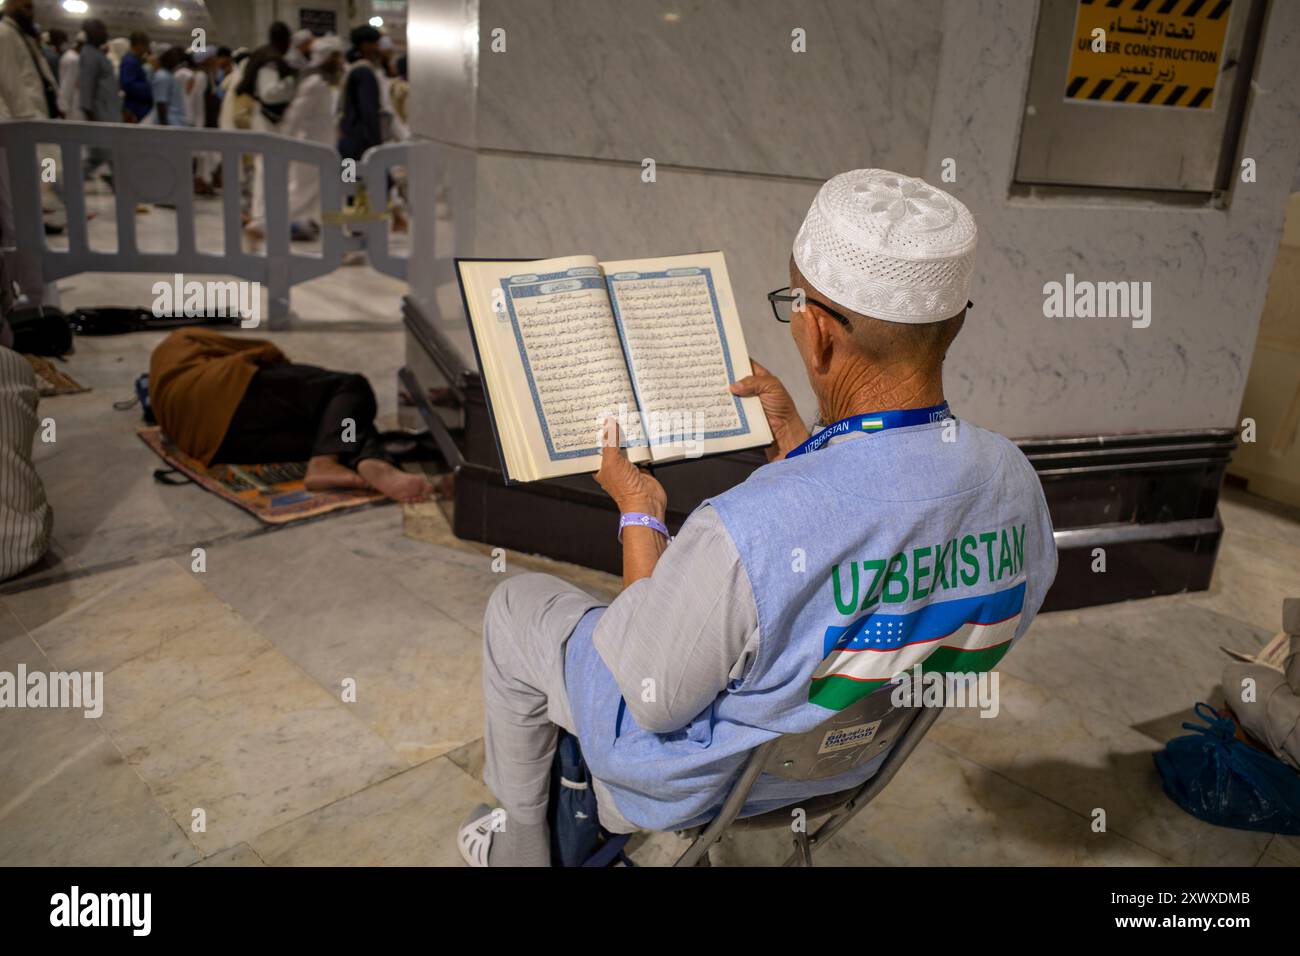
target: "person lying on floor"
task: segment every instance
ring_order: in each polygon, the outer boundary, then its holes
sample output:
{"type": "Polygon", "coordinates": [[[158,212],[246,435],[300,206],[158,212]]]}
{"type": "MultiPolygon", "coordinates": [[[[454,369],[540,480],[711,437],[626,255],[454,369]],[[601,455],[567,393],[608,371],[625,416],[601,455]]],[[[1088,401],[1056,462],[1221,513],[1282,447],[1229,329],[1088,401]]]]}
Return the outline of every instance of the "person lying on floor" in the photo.
{"type": "MultiPolygon", "coordinates": [[[[473,809],[457,834],[459,850],[470,865],[549,865],[548,790],[559,725],[577,736],[591,774],[600,824],[613,833],[693,828],[715,817],[751,750],[780,735],[809,732],[871,693],[894,694],[890,681],[916,667],[973,675],[989,670],[1028,629],[1056,573],[1057,558],[1047,506],[1036,472],[1014,443],[999,435],[955,418],[943,398],[943,361],[966,316],[976,237],[975,221],[963,203],[918,179],[875,169],[843,173],[822,186],[794,242],[789,287],[769,294],[778,321],[787,322],[826,427],[811,436],[785,386],[759,365],[731,387],[734,394],[758,396],[775,439],[765,464],[742,483],[698,506],[669,544],[664,487],[609,443],[596,478],[620,511],[624,590],[608,607],[569,583],[540,573],[513,576],[494,589],[484,621],[485,781],[505,812],[473,809]]],[[[887,751],[844,773],[814,782],[761,775],[741,812],[746,817],[860,785],[877,771],[887,751]]]]}
{"type": "Polygon", "coordinates": [[[309,491],[372,488],[399,502],[412,503],[428,499],[433,487],[424,476],[403,471],[388,459],[375,429],[376,399],[365,376],[292,362],[270,341],[223,335],[201,327],[175,330],[155,348],[150,361],[149,393],[151,405],[160,426],[181,451],[203,463],[251,464],[308,461],[304,484],[309,491]]]}

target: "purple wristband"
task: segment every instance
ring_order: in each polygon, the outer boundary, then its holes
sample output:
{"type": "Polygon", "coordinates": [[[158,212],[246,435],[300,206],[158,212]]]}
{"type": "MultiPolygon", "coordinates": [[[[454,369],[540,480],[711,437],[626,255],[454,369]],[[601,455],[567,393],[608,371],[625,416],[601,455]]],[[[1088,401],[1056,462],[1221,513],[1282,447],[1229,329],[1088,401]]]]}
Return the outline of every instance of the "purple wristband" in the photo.
{"type": "Polygon", "coordinates": [[[669,530],[663,522],[652,515],[636,512],[624,512],[620,516],[618,539],[621,543],[623,528],[630,526],[641,526],[650,528],[658,532],[670,541],[672,540],[669,530]]]}

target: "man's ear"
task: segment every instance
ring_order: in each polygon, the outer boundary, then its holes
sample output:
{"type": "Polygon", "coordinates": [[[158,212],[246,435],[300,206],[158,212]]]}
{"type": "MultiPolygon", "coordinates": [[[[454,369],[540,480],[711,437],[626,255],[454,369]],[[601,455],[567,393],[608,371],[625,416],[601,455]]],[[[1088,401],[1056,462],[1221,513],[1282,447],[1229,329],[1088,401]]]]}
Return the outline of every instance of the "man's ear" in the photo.
{"type": "Polygon", "coordinates": [[[808,315],[811,320],[808,324],[809,340],[809,351],[813,366],[820,374],[829,370],[835,345],[833,335],[837,321],[814,302],[808,301],[808,315]]]}

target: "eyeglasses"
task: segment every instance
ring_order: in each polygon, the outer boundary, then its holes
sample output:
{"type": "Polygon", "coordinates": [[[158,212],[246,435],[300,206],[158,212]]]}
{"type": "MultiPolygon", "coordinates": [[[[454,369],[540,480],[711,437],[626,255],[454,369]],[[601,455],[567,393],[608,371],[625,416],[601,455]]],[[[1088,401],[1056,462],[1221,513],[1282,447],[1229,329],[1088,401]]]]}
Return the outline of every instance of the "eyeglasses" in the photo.
{"type": "Polygon", "coordinates": [[[778,322],[787,323],[791,321],[794,303],[798,302],[802,304],[814,304],[825,311],[847,328],[852,327],[847,317],[830,307],[818,301],[809,299],[801,289],[799,294],[793,294],[791,287],[787,286],[770,292],[767,297],[771,304],[774,315],[778,322]]]}
{"type": "MultiPolygon", "coordinates": [[[[794,303],[802,301],[805,305],[814,305],[830,315],[847,328],[852,328],[849,319],[841,313],[820,301],[810,298],[801,290],[799,294],[793,294],[791,287],[786,286],[768,293],[767,298],[771,304],[774,315],[778,322],[787,323],[791,321],[794,303]]],[[[968,299],[965,309],[973,309],[973,302],[968,299]]]]}

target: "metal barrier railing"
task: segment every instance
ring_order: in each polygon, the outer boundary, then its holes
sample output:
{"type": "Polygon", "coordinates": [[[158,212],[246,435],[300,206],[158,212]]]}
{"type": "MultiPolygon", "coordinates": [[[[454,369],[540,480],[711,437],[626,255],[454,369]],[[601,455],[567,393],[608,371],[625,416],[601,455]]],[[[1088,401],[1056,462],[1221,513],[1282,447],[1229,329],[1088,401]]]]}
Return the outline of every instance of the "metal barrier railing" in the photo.
{"type": "MultiPolygon", "coordinates": [[[[342,181],[340,156],[332,147],[269,133],[103,123],[31,120],[0,122],[0,143],[8,162],[16,235],[5,239],[4,256],[12,265],[38,266],[45,282],[85,272],[219,274],[262,283],[268,294],[268,320],[273,329],[288,325],[290,287],[333,271],[341,264],[345,252],[362,248],[376,271],[406,280],[408,257],[391,253],[387,223],[382,216],[347,222],[351,237],[343,233],[344,201],[357,193],[357,183],[342,181]],[[223,241],[220,253],[199,250],[196,237],[192,160],[200,152],[221,155],[225,182],[222,195],[223,241]],[[320,181],[321,242],[319,252],[293,253],[290,244],[288,169],[291,161],[315,167],[320,181]],[[117,247],[112,253],[93,249],[88,239],[83,163],[91,155],[108,157],[112,167],[117,247]],[[67,249],[51,248],[43,227],[39,147],[47,144],[59,148],[63,168],[59,189],[67,210],[67,249]],[[245,251],[238,175],[244,155],[261,157],[265,187],[264,240],[259,250],[245,251]],[[139,203],[169,204],[175,207],[175,252],[140,251],[136,208],[139,203]]],[[[400,143],[370,149],[355,170],[375,207],[384,209],[388,175],[394,166],[408,165],[420,145],[400,143]]]]}

